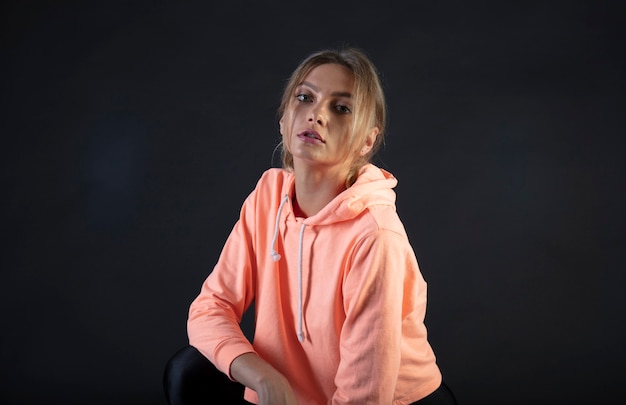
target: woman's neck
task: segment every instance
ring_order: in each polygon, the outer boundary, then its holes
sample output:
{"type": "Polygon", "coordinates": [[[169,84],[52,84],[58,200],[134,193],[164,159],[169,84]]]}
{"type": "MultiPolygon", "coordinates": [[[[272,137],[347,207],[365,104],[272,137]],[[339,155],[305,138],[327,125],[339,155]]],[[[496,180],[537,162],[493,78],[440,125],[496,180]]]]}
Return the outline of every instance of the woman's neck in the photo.
{"type": "Polygon", "coordinates": [[[295,202],[294,207],[297,216],[308,217],[316,214],[345,189],[345,185],[347,173],[340,171],[332,170],[332,171],[316,169],[294,167],[295,183],[295,202]]]}

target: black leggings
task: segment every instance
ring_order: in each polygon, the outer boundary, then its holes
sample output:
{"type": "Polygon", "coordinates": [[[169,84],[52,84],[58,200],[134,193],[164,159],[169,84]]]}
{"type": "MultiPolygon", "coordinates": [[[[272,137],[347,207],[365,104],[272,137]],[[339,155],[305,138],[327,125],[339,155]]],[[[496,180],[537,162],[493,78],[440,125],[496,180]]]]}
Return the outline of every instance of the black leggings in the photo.
{"type": "MultiPolygon", "coordinates": [[[[239,383],[234,382],[221,372],[204,356],[192,346],[187,346],[175,353],[166,364],[164,372],[164,392],[169,405],[186,405],[228,404],[251,405],[243,397],[244,386],[239,383]]],[[[457,405],[457,401],[449,388],[443,383],[435,392],[410,405],[457,405]]]]}

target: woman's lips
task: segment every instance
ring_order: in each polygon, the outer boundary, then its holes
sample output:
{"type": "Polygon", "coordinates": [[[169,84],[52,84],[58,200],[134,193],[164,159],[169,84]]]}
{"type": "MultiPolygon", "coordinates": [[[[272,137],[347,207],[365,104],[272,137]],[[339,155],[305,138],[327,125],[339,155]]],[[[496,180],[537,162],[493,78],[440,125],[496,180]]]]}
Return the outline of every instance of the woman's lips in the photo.
{"type": "Polygon", "coordinates": [[[307,131],[303,131],[297,135],[297,137],[305,142],[312,143],[325,143],[325,142],[321,136],[315,131],[311,130],[305,130],[307,131]]]}

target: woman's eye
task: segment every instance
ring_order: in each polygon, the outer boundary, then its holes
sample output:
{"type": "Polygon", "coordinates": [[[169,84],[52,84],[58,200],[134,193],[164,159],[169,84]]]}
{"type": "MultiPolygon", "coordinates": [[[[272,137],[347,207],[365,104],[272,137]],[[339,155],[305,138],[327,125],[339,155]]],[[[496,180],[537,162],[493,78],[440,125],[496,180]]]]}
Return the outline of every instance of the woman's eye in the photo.
{"type": "Polygon", "coordinates": [[[335,107],[337,111],[338,111],[344,114],[348,114],[351,113],[351,109],[349,107],[342,105],[336,105],[335,107]]]}
{"type": "Polygon", "coordinates": [[[311,101],[311,97],[309,95],[305,94],[297,94],[296,97],[296,99],[302,102],[306,102],[311,101]]]}

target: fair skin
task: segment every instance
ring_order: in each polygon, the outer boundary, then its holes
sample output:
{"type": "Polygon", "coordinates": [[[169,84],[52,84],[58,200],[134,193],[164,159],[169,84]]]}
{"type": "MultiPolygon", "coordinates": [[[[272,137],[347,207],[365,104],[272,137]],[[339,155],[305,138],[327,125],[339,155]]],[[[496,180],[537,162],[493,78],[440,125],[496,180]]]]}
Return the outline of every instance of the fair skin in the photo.
{"type": "MultiPolygon", "coordinates": [[[[352,126],[354,77],[351,71],[345,67],[337,64],[323,64],[312,69],[297,88],[292,100],[280,120],[280,129],[284,143],[293,156],[293,167],[295,179],[295,209],[299,216],[305,217],[314,215],[345,189],[345,183],[350,167],[356,156],[363,156],[369,152],[378,134],[378,128],[370,128],[362,144],[350,148],[348,142],[352,126]]],[[[260,405],[297,405],[296,398],[286,377],[264,360],[254,353],[247,353],[238,357],[232,362],[230,371],[233,378],[256,392],[258,396],[260,405]]]]}

